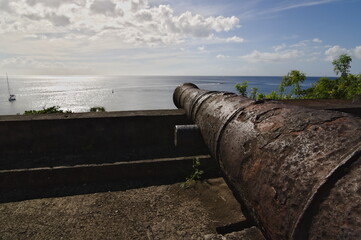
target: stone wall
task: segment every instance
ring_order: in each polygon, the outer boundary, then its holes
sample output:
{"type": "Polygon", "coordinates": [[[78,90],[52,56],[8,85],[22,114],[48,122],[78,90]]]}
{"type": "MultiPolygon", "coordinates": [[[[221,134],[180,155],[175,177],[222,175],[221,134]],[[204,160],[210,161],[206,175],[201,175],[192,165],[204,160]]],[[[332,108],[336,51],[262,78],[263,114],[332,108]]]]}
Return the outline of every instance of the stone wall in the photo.
{"type": "Polygon", "coordinates": [[[153,110],[149,111],[139,111],[91,113],[54,114],[36,115],[0,116],[0,170],[11,169],[62,166],[70,166],[82,164],[89,164],[106,163],[147,159],[197,155],[207,153],[205,149],[179,149],[174,146],[174,125],[189,124],[183,110],[153,110]]]}

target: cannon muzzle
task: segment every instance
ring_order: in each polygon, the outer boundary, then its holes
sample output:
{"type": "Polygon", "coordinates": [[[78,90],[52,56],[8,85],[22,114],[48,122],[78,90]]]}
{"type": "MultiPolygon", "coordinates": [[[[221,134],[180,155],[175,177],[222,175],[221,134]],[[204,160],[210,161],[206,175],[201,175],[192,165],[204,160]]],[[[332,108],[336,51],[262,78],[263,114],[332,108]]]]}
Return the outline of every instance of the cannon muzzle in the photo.
{"type": "Polygon", "coordinates": [[[183,109],[199,128],[203,139],[211,154],[219,163],[225,179],[236,196],[259,226],[268,239],[360,239],[361,235],[361,119],[341,112],[318,110],[286,105],[276,101],[259,102],[227,92],[215,92],[201,90],[194,84],[187,83],[176,88],[173,97],[176,106],[183,109]]]}

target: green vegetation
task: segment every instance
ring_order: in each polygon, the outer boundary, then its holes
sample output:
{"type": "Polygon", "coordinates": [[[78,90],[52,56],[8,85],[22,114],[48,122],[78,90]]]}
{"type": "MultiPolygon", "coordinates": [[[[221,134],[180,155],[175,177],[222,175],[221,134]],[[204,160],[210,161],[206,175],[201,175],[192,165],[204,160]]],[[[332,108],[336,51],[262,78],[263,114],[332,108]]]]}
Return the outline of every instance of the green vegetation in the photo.
{"type": "Polygon", "coordinates": [[[106,111],[104,107],[92,107],[91,109],[90,107],[90,112],[105,112],[106,111]]]}
{"type": "MultiPolygon", "coordinates": [[[[258,92],[257,88],[252,88],[249,97],[256,100],[263,99],[271,99],[275,100],[280,99],[290,99],[294,98],[303,99],[328,99],[332,98],[341,99],[351,99],[361,94],[361,74],[355,75],[350,74],[352,58],[344,53],[331,63],[334,65],[334,72],[337,74],[341,73],[340,77],[334,80],[322,77],[309,88],[304,90],[301,89],[300,84],[305,81],[307,75],[297,70],[293,70],[283,77],[280,83],[278,91],[273,91],[267,95],[258,92]]],[[[241,96],[247,96],[247,90],[248,82],[243,82],[242,85],[236,83],[235,87],[241,96]]]]}
{"type": "MultiPolygon", "coordinates": [[[[44,114],[61,113],[73,113],[72,111],[68,110],[64,111],[60,109],[60,106],[51,106],[53,107],[45,108],[45,107],[41,110],[28,110],[24,112],[24,115],[39,114],[44,114]]],[[[90,112],[104,112],[106,111],[104,107],[92,107],[91,109],[90,107],[90,112]]]]}
{"type": "Polygon", "coordinates": [[[287,75],[283,77],[279,87],[279,90],[280,98],[289,98],[298,97],[302,95],[301,86],[300,88],[300,83],[304,82],[306,78],[305,74],[297,70],[292,70],[292,71],[287,74],[287,75]],[[291,87],[291,88],[288,93],[289,94],[285,94],[286,88],[287,87],[291,87]]]}
{"type": "Polygon", "coordinates": [[[311,88],[304,90],[304,98],[311,99],[321,98],[352,99],[357,95],[361,94],[361,74],[355,75],[350,74],[346,77],[341,77],[334,80],[331,80],[327,78],[320,78],[311,88]]]}
{"type": "Polygon", "coordinates": [[[258,89],[254,87],[252,87],[251,90],[250,94],[250,98],[255,99],[257,98],[258,89]]]}
{"type": "MultiPolygon", "coordinates": [[[[60,106],[51,106],[53,107],[45,108],[45,107],[41,110],[28,110],[24,112],[24,115],[41,114],[45,114],[60,113],[64,113],[64,112],[64,111],[60,109],[60,106]]],[[[65,110],[65,113],[73,113],[69,110],[67,110],[66,112],[65,110]]]]}
{"type": "Polygon", "coordinates": [[[187,180],[183,183],[181,185],[182,188],[188,188],[197,180],[201,179],[202,174],[203,176],[204,171],[199,169],[199,168],[201,165],[200,160],[198,158],[194,158],[196,159],[193,159],[192,170],[192,172],[190,176],[185,179],[187,180]]]}
{"type": "Polygon", "coordinates": [[[334,71],[336,74],[337,76],[340,72],[342,78],[347,78],[348,75],[350,71],[351,66],[350,65],[352,61],[352,58],[346,54],[342,54],[344,55],[340,55],[338,59],[335,60],[331,63],[334,65],[334,71]]]}
{"type": "Polygon", "coordinates": [[[238,84],[238,82],[235,86],[235,87],[241,96],[247,97],[247,91],[248,83],[249,82],[246,81],[242,82],[242,84],[238,84]]]}

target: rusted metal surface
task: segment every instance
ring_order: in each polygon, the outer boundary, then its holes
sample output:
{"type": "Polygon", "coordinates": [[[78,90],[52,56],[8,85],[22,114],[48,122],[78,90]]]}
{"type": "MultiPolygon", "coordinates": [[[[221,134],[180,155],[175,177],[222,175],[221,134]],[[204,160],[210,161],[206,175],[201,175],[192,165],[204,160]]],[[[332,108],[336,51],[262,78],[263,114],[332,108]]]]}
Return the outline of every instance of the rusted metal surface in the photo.
{"type": "Polygon", "coordinates": [[[227,182],[269,239],[359,239],[361,235],[361,119],[341,112],[310,109],[273,102],[258,102],[229,93],[200,91],[194,84],[184,84],[175,90],[173,98],[176,106],[185,110],[187,114],[199,127],[212,156],[218,160],[227,182]]]}

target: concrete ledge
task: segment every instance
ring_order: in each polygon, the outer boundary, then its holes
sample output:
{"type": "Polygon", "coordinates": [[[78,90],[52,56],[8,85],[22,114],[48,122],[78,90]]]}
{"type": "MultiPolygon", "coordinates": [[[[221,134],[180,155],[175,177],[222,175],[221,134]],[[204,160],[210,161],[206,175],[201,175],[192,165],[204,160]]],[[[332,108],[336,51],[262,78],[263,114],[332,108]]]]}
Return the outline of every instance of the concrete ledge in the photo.
{"type": "Polygon", "coordinates": [[[102,118],[134,117],[155,116],[181,116],[185,115],[184,109],[170,109],[168,110],[149,110],[127,111],[123,111],[101,112],[95,112],[73,113],[65,113],[43,114],[17,115],[0,115],[0,122],[17,121],[35,121],[48,120],[71,119],[79,119],[102,118]]]}
{"type": "Polygon", "coordinates": [[[4,192],[16,189],[22,189],[50,187],[65,185],[96,183],[119,181],[127,181],[134,180],[145,181],[148,179],[157,180],[180,181],[185,181],[186,177],[190,176],[194,170],[192,166],[194,159],[199,159],[201,164],[200,169],[204,170],[202,177],[207,178],[216,177],[220,176],[218,165],[215,160],[206,155],[202,156],[184,157],[178,158],[145,160],[129,162],[120,162],[108,164],[94,164],[69,167],[40,168],[28,169],[6,170],[0,171],[0,192],[4,192]]]}
{"type": "Polygon", "coordinates": [[[91,113],[57,114],[5,116],[0,116],[0,170],[80,165],[89,164],[97,164],[158,158],[167,158],[208,154],[206,149],[183,149],[174,147],[174,125],[190,124],[183,110],[152,110],[150,111],[138,111],[91,113]]]}

